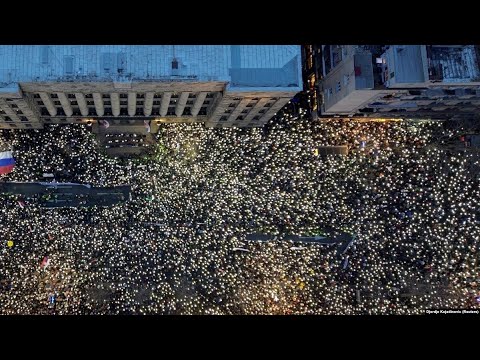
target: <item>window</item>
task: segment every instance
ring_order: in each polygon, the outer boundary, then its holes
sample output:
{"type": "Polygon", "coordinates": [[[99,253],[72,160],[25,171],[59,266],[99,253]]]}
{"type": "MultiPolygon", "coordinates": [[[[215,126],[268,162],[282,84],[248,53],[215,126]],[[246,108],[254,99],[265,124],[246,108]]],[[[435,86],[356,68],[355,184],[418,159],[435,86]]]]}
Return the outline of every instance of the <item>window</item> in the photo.
{"type": "Polygon", "coordinates": [[[272,103],[267,103],[263,106],[267,108],[268,108],[272,106],[272,103]]]}
{"type": "Polygon", "coordinates": [[[243,109],[241,113],[244,114],[248,113],[248,111],[246,108],[244,111],[243,109]]]}
{"type": "Polygon", "coordinates": [[[12,122],[12,119],[10,117],[6,116],[4,118],[5,123],[6,122],[12,122]]]}
{"type": "Polygon", "coordinates": [[[230,102],[229,107],[236,107],[237,104],[235,103],[231,103],[230,102]]]}
{"type": "Polygon", "coordinates": [[[337,82],[335,92],[336,90],[336,94],[337,93],[341,91],[341,83],[339,82],[337,82]]]}
{"type": "Polygon", "coordinates": [[[33,126],[30,124],[26,124],[25,125],[27,128],[31,128],[33,126]]]}
{"type": "Polygon", "coordinates": [[[59,98],[58,97],[58,95],[53,93],[49,95],[51,96],[50,97],[53,99],[59,98]]]}
{"type": "Polygon", "coordinates": [[[259,109],[259,114],[263,114],[267,111],[265,109],[261,109],[260,111],[259,109]]]}
{"type": "Polygon", "coordinates": [[[28,119],[26,117],[22,116],[21,115],[20,120],[23,122],[28,122],[28,119]]]}
{"type": "Polygon", "coordinates": [[[227,109],[226,108],[225,113],[232,113],[232,110],[231,109],[227,109]]]}
{"type": "Polygon", "coordinates": [[[213,98],[214,96],[214,94],[212,93],[208,93],[206,97],[207,98],[213,98]]]}
{"type": "Polygon", "coordinates": [[[261,116],[258,115],[254,116],[252,120],[255,121],[257,121],[261,118],[259,117],[261,116]]]}
{"type": "Polygon", "coordinates": [[[11,108],[15,109],[18,108],[17,104],[11,104],[11,106],[10,104],[11,108]]]}
{"type": "Polygon", "coordinates": [[[61,101],[54,101],[54,105],[58,105],[57,106],[62,104],[59,102],[61,101]]]}
{"type": "Polygon", "coordinates": [[[236,101],[240,101],[242,99],[238,97],[236,97],[232,100],[236,101]]]}
{"type": "Polygon", "coordinates": [[[326,96],[328,100],[333,94],[332,88],[328,88],[326,92],[326,96]]]}
{"type": "Polygon", "coordinates": [[[391,72],[389,76],[391,78],[395,77],[394,76],[394,72],[391,72]]]}
{"type": "Polygon", "coordinates": [[[128,95],[124,93],[122,93],[121,95],[120,93],[120,98],[128,98],[128,95]]]}
{"type": "Polygon", "coordinates": [[[223,121],[221,122],[227,121],[228,117],[224,116],[222,116],[219,121],[223,121]]]}
{"type": "Polygon", "coordinates": [[[345,86],[348,85],[348,84],[350,80],[350,76],[349,74],[345,74],[343,77],[343,83],[345,86]]]}
{"type": "Polygon", "coordinates": [[[70,99],[76,98],[75,97],[75,95],[73,94],[69,94],[66,96],[70,99]]]}
{"type": "Polygon", "coordinates": [[[34,97],[36,99],[40,98],[40,95],[38,94],[34,94],[33,98],[34,97]]]}
{"type": "Polygon", "coordinates": [[[248,108],[252,108],[254,105],[254,103],[250,103],[245,106],[248,108]]]}
{"type": "Polygon", "coordinates": [[[238,120],[242,120],[245,118],[243,116],[239,116],[235,119],[238,120]]]}
{"type": "Polygon", "coordinates": [[[120,101],[120,105],[127,105],[127,101],[120,101]]]}
{"type": "Polygon", "coordinates": [[[18,127],[17,126],[17,125],[13,123],[12,123],[8,125],[11,127],[14,128],[18,127]]]}

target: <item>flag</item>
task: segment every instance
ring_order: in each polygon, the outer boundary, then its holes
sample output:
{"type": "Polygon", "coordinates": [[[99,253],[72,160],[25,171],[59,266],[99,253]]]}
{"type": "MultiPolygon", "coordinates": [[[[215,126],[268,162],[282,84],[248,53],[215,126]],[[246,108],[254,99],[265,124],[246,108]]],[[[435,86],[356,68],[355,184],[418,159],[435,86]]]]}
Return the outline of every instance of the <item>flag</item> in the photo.
{"type": "Polygon", "coordinates": [[[5,174],[12,172],[15,165],[15,159],[14,159],[11,151],[3,151],[5,152],[0,152],[0,175],[5,174]]]}
{"type": "Polygon", "coordinates": [[[151,131],[150,122],[149,120],[144,120],[144,125],[146,128],[148,133],[152,132],[151,131]]]}
{"type": "Polygon", "coordinates": [[[23,208],[25,207],[25,203],[24,202],[19,200],[20,201],[17,201],[20,207],[23,208]]]}

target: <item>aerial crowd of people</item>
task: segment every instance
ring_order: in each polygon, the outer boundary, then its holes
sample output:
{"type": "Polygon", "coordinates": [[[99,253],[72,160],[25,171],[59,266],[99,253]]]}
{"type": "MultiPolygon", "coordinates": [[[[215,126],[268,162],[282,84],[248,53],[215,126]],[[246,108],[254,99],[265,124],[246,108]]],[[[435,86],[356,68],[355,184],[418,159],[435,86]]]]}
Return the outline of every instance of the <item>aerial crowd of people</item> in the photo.
{"type": "Polygon", "coordinates": [[[43,173],[53,173],[56,180],[103,186],[132,185],[132,199],[109,207],[45,208],[36,200],[9,193],[0,194],[0,314],[421,314],[433,308],[477,308],[480,294],[478,263],[480,232],[479,157],[474,150],[444,146],[438,139],[457,139],[461,133],[446,129],[441,121],[364,121],[344,119],[312,120],[303,109],[294,111],[288,107],[262,128],[207,128],[200,124],[159,124],[155,155],[137,159],[109,158],[100,148],[88,125],[47,125],[41,130],[0,131],[0,138],[13,147],[17,167],[0,181],[44,182],[43,173]],[[338,254],[335,244],[293,242],[283,238],[289,235],[320,235],[331,229],[347,232],[355,239],[345,253],[338,254]],[[319,148],[334,145],[348,145],[348,154],[322,154],[319,148]],[[247,241],[247,234],[272,234],[274,241],[247,241]]]}

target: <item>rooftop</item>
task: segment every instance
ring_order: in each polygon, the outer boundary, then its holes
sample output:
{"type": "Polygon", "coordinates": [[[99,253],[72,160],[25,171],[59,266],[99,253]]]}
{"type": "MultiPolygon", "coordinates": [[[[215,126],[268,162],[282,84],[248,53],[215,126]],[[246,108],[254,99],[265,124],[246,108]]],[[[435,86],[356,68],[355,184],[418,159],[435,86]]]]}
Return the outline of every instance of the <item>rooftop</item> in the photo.
{"type": "Polygon", "coordinates": [[[230,83],[230,88],[238,88],[238,92],[245,88],[251,89],[252,87],[267,88],[301,88],[301,75],[300,46],[288,45],[181,45],[136,46],[124,45],[69,45],[53,46],[31,45],[2,45],[0,49],[0,87],[11,87],[19,82],[98,81],[132,82],[141,81],[222,81],[230,83]]]}

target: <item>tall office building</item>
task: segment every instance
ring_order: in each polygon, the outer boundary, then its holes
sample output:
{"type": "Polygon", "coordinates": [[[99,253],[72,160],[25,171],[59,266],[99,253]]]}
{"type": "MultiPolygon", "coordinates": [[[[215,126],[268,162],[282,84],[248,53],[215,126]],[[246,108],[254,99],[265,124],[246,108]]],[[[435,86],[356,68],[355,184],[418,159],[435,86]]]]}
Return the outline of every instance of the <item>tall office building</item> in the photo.
{"type": "Polygon", "coordinates": [[[298,92],[302,90],[301,63],[301,46],[284,45],[278,46],[204,46],[200,45],[180,46],[28,46],[0,46],[0,128],[15,129],[41,128],[48,123],[79,123],[89,121],[107,120],[110,125],[141,124],[146,120],[158,120],[151,122],[200,122],[209,127],[253,127],[262,126],[298,92]]]}
{"type": "Polygon", "coordinates": [[[323,77],[319,84],[321,115],[326,116],[343,116],[347,117],[360,116],[382,118],[421,118],[448,119],[477,117],[480,112],[480,59],[477,47],[472,45],[395,45],[387,46],[323,45],[322,49],[323,77]]]}

